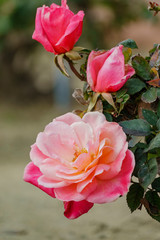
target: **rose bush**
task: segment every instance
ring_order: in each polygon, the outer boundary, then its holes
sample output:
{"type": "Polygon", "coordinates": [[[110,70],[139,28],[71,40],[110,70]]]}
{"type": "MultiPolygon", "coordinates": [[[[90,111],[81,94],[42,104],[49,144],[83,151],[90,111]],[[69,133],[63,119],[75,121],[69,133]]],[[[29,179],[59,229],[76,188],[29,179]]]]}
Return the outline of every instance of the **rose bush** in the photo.
{"type": "Polygon", "coordinates": [[[81,35],[82,31],[83,23],[84,12],[83,11],[79,11],[76,15],[71,11],[70,11],[68,6],[67,5],[66,0],[62,0],[62,6],[59,6],[53,3],[50,7],[46,7],[44,4],[44,6],[37,9],[36,19],[35,24],[35,30],[32,37],[41,43],[47,51],[52,52],[55,54],[59,54],[64,53],[71,50],[74,46],[74,45],[78,40],[81,35]]]}
{"type": "Polygon", "coordinates": [[[64,201],[65,212],[65,216],[71,219],[76,218],[85,213],[92,207],[94,203],[106,203],[111,202],[118,198],[120,195],[124,195],[128,190],[135,162],[134,161],[134,156],[130,150],[128,150],[128,144],[126,141],[126,136],[118,123],[106,121],[105,116],[98,112],[88,112],[82,119],[78,116],[72,113],[68,113],[55,119],[45,128],[44,132],[39,133],[37,137],[36,142],[32,147],[30,155],[32,162],[29,163],[25,169],[24,176],[24,180],[38,187],[51,196],[60,200],[64,201]]]}
{"type": "Polygon", "coordinates": [[[124,46],[120,45],[108,51],[92,51],[89,56],[88,60],[87,69],[87,79],[88,83],[93,91],[96,92],[115,92],[122,88],[123,86],[129,78],[133,75],[134,75],[135,71],[130,65],[126,64],[125,65],[125,61],[124,56],[122,51],[123,47],[124,46]]]}

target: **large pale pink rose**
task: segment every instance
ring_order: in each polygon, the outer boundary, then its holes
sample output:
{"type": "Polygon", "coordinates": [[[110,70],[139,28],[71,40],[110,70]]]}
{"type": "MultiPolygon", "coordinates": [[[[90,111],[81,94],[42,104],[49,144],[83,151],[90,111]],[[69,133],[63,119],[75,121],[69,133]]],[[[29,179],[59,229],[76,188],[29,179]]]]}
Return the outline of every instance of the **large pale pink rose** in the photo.
{"type": "Polygon", "coordinates": [[[59,6],[53,3],[50,7],[44,6],[37,9],[36,19],[35,24],[35,30],[33,34],[33,38],[41,43],[47,51],[52,52],[55,54],[59,54],[64,53],[71,50],[80,37],[82,32],[84,12],[83,11],[79,11],[76,15],[71,11],[70,11],[68,6],[67,5],[67,0],[62,0],[62,4],[63,5],[59,6]]]}
{"type": "Polygon", "coordinates": [[[65,213],[64,213],[66,217],[71,219],[76,218],[85,213],[92,207],[94,203],[107,203],[116,200],[118,197],[127,193],[130,184],[131,176],[135,164],[133,154],[128,148],[128,144],[126,141],[126,136],[121,128],[117,123],[106,121],[104,115],[98,112],[91,112],[86,114],[82,119],[73,113],[68,113],[55,119],[45,128],[44,132],[39,133],[37,137],[36,142],[32,147],[30,155],[32,161],[26,166],[24,174],[24,180],[36,186],[51,196],[60,200],[64,201],[65,213]]]}
{"type": "Polygon", "coordinates": [[[124,56],[122,51],[123,47],[124,46],[120,45],[108,51],[92,51],[89,56],[88,60],[87,69],[87,79],[88,83],[93,91],[96,92],[104,93],[115,92],[122,88],[123,86],[130,77],[135,74],[135,70],[129,65],[125,63],[124,56]]]}

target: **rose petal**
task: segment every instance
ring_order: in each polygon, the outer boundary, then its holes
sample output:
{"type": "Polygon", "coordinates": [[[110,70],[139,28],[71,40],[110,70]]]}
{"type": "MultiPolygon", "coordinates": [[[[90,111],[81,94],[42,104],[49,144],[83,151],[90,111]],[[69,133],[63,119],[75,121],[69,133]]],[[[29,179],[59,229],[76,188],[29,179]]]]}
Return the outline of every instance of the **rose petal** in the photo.
{"type": "Polygon", "coordinates": [[[75,114],[71,113],[67,113],[63,115],[54,119],[54,121],[60,121],[65,123],[69,125],[70,125],[76,122],[82,122],[82,119],[78,116],[75,114]]]}
{"type": "Polygon", "coordinates": [[[83,194],[85,197],[86,198],[88,197],[90,193],[94,191],[97,187],[97,181],[95,177],[95,172],[92,173],[94,174],[92,174],[87,178],[83,181],[78,183],[77,186],[77,190],[78,192],[83,194]]]}
{"type": "Polygon", "coordinates": [[[79,141],[76,134],[75,135],[75,131],[67,124],[63,122],[59,121],[54,121],[52,122],[46,126],[44,132],[46,133],[44,134],[51,135],[53,134],[59,136],[60,139],[62,144],[65,144],[71,146],[69,147],[73,147],[75,143],[76,144],[79,145],[79,141]]]}
{"type": "MultiPolygon", "coordinates": [[[[100,141],[102,141],[107,138],[108,139],[109,137],[110,143],[108,144],[106,144],[114,149],[115,156],[117,156],[123,148],[125,146],[126,142],[126,136],[124,132],[123,131],[122,127],[118,124],[114,122],[110,123],[111,122],[105,122],[101,127],[100,141]]],[[[114,161],[115,157],[113,160],[114,161]]]]}
{"type": "Polygon", "coordinates": [[[65,182],[67,181],[64,181],[60,180],[62,181],[57,181],[46,178],[48,177],[42,176],[40,178],[39,176],[38,183],[39,185],[49,189],[54,188],[59,188],[64,187],[68,185],[70,185],[70,183],[65,182]]]}
{"type": "Polygon", "coordinates": [[[111,179],[108,181],[101,181],[100,180],[99,185],[95,191],[90,194],[86,200],[90,202],[97,203],[106,203],[111,202],[115,200],[121,195],[127,194],[130,183],[131,175],[133,171],[135,163],[134,156],[132,152],[128,150],[127,150],[125,159],[124,159],[122,167],[120,172],[116,177],[111,179]]]}
{"type": "Polygon", "coordinates": [[[98,134],[98,132],[97,132],[99,128],[100,128],[102,124],[106,122],[106,118],[105,117],[102,113],[96,112],[89,112],[85,114],[82,119],[84,122],[89,124],[92,128],[94,132],[94,135],[97,136],[98,134]]]}
{"type": "Polygon", "coordinates": [[[109,86],[107,91],[109,92],[113,92],[117,91],[122,88],[125,83],[126,83],[128,79],[132,77],[135,73],[135,70],[130,65],[126,65],[125,68],[125,75],[118,84],[116,83],[117,84],[112,84],[109,86]]]}
{"type": "Polygon", "coordinates": [[[77,137],[79,142],[78,147],[82,148],[80,150],[84,148],[84,149],[88,150],[88,144],[91,140],[92,143],[94,138],[93,131],[90,125],[83,122],[76,122],[71,125],[71,127],[74,131],[77,137]]]}
{"type": "Polygon", "coordinates": [[[124,67],[124,56],[122,52],[122,50],[123,46],[121,45],[119,46],[114,48],[114,50],[106,60],[98,73],[97,80],[95,88],[96,92],[108,92],[109,85],[118,84],[124,76],[125,72],[124,67]]]}
{"type": "Polygon", "coordinates": [[[37,10],[35,24],[35,30],[32,36],[33,39],[39,41],[44,47],[47,51],[55,53],[55,52],[45,32],[42,25],[41,20],[42,8],[38,8],[37,10]]]}
{"type": "MultiPolygon", "coordinates": [[[[70,23],[70,19],[74,16],[73,12],[72,12],[68,9],[62,7],[58,7],[54,9],[55,10],[45,7],[42,11],[42,15],[41,20],[43,28],[46,34],[48,39],[56,52],[56,51],[55,45],[59,40],[64,34],[69,23],[70,23]],[[57,26],[61,26],[62,27],[57,27],[57,26]]],[[[57,52],[57,53],[61,53],[59,52],[57,52]]],[[[64,52],[64,49],[63,50],[64,52]]]]}
{"type": "Polygon", "coordinates": [[[71,127],[65,123],[58,121],[54,121],[48,125],[43,133],[39,133],[37,137],[36,143],[41,152],[51,158],[57,158],[58,155],[60,158],[70,162],[74,159],[75,148],[74,150],[73,146],[76,144],[79,144],[78,140],[76,136],[76,135],[71,127]]]}
{"type": "Polygon", "coordinates": [[[40,189],[52,197],[55,198],[54,189],[52,188],[46,188],[42,186],[39,185],[38,180],[40,176],[41,178],[42,174],[37,166],[35,166],[32,162],[30,163],[29,163],[26,167],[24,171],[24,181],[25,181],[32,184],[40,189]]]}
{"type": "MultiPolygon", "coordinates": [[[[105,170],[102,174],[98,176],[98,179],[102,180],[106,180],[114,178],[121,170],[123,162],[125,158],[127,149],[128,148],[128,144],[126,143],[124,147],[118,155],[117,157],[116,155],[116,158],[114,153],[112,156],[113,159],[110,159],[111,156],[110,155],[108,160],[108,156],[106,156],[106,159],[102,161],[103,160],[101,158],[102,158],[105,158],[103,157],[99,158],[101,159],[100,160],[99,165],[97,168],[98,169],[100,168],[105,170]],[[105,167],[108,166],[109,168],[109,169],[105,167]],[[109,162],[107,161],[109,160],[109,162]],[[102,162],[102,165],[101,163],[102,162]]],[[[102,155],[103,156],[103,153],[102,155]]]]}
{"type": "Polygon", "coordinates": [[[68,202],[64,202],[64,209],[65,209],[64,213],[65,217],[70,218],[68,219],[73,219],[77,218],[83,214],[87,213],[93,206],[93,203],[88,202],[84,200],[79,202],[72,201],[68,202]]]}
{"type": "Polygon", "coordinates": [[[62,7],[67,8],[68,8],[67,4],[67,0],[62,0],[61,3],[62,7]]]}
{"type": "Polygon", "coordinates": [[[89,56],[88,60],[87,69],[87,80],[92,90],[94,91],[94,87],[95,89],[98,73],[103,65],[105,61],[110,55],[113,51],[113,49],[110,50],[105,52],[101,51],[92,51],[89,56]]]}
{"type": "MultiPolygon", "coordinates": [[[[61,168],[65,168],[67,170],[68,168],[62,165],[64,164],[62,163],[61,162],[57,157],[57,159],[53,159],[53,158],[51,159],[47,159],[39,166],[41,167],[39,167],[42,174],[49,179],[52,184],[52,181],[60,181],[64,180],[56,176],[56,174],[59,169],[61,168]]],[[[43,185],[46,187],[48,186],[43,185]]]]}
{"type": "Polygon", "coordinates": [[[56,198],[63,201],[80,201],[85,200],[84,196],[81,194],[77,192],[77,184],[73,184],[69,185],[70,186],[54,189],[54,190],[56,198]]]}
{"type": "Polygon", "coordinates": [[[39,149],[36,144],[34,144],[31,146],[30,157],[31,159],[36,166],[40,166],[40,165],[44,160],[48,158],[47,156],[42,153],[39,149]]]}
{"type": "Polygon", "coordinates": [[[61,51],[61,48],[65,49],[65,51],[69,51],[73,48],[75,44],[78,40],[82,33],[83,21],[84,13],[85,12],[81,11],[77,13],[79,14],[74,15],[70,20],[70,22],[67,27],[65,32],[59,40],[55,45],[56,51],[61,51]]]}

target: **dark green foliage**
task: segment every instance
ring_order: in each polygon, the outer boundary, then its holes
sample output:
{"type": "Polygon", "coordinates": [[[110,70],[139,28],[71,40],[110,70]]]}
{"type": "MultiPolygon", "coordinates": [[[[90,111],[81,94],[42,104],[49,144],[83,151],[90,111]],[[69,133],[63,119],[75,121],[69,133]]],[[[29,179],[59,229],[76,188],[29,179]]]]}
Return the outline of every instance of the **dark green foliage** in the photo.
{"type": "Polygon", "coordinates": [[[147,160],[147,156],[148,155],[144,154],[144,150],[139,148],[139,150],[138,148],[135,152],[135,156],[136,164],[134,170],[133,175],[138,178],[138,174],[140,169],[143,168],[144,165],[147,160]]]}
{"type": "Polygon", "coordinates": [[[122,127],[125,133],[130,135],[139,136],[146,136],[150,134],[151,133],[151,129],[150,126],[145,120],[141,119],[133,119],[135,120],[124,121],[119,123],[122,127]]]}
{"type": "Polygon", "coordinates": [[[158,168],[156,158],[151,158],[153,159],[150,159],[146,161],[142,162],[142,163],[138,171],[138,175],[139,181],[142,187],[146,190],[149,185],[153,182],[158,172],[158,168]]]}
{"type": "Polygon", "coordinates": [[[144,93],[143,93],[141,98],[143,102],[147,103],[151,103],[156,101],[157,97],[157,89],[153,87],[151,88],[144,93]]]}
{"type": "Polygon", "coordinates": [[[157,114],[160,119],[160,100],[158,103],[157,110],[157,114]]]}
{"type": "Polygon", "coordinates": [[[127,89],[127,93],[130,95],[134,95],[134,94],[139,92],[144,88],[146,87],[145,83],[143,82],[138,78],[130,78],[126,83],[124,87],[128,88],[127,89]]]}
{"type": "Polygon", "coordinates": [[[141,202],[140,202],[143,197],[144,193],[144,189],[137,183],[133,183],[135,184],[132,184],[127,195],[127,203],[132,213],[134,211],[140,206],[141,202]]]}
{"type": "Polygon", "coordinates": [[[133,49],[137,49],[138,47],[135,41],[131,39],[126,39],[128,40],[125,40],[119,43],[119,45],[124,45],[122,46],[127,47],[133,49]]]}
{"type": "Polygon", "coordinates": [[[151,217],[159,222],[160,222],[160,198],[156,191],[148,191],[145,195],[145,204],[144,204],[146,208],[147,211],[151,217]]]}
{"type": "Polygon", "coordinates": [[[158,130],[160,130],[160,118],[157,122],[156,127],[157,125],[158,130]]]}
{"type": "Polygon", "coordinates": [[[151,79],[150,72],[150,67],[147,61],[148,60],[145,60],[142,56],[138,55],[132,58],[132,66],[133,66],[135,70],[137,75],[143,79],[145,80],[149,80],[151,79]]]}
{"type": "Polygon", "coordinates": [[[125,61],[125,65],[126,64],[129,62],[132,55],[132,49],[130,48],[123,48],[123,53],[125,61]]]}
{"type": "Polygon", "coordinates": [[[108,112],[103,112],[103,113],[105,116],[107,121],[112,122],[113,120],[111,114],[107,113],[108,112]]]}
{"type": "Polygon", "coordinates": [[[144,109],[143,108],[142,113],[146,121],[152,125],[155,126],[158,120],[158,118],[156,114],[152,111],[150,110],[144,109]]]}
{"type": "Polygon", "coordinates": [[[160,148],[160,133],[159,133],[150,141],[149,146],[146,150],[145,148],[145,152],[158,148],[160,148]]]}
{"type": "Polygon", "coordinates": [[[159,177],[155,179],[152,184],[152,188],[156,190],[158,192],[160,192],[160,177],[159,177]]]}

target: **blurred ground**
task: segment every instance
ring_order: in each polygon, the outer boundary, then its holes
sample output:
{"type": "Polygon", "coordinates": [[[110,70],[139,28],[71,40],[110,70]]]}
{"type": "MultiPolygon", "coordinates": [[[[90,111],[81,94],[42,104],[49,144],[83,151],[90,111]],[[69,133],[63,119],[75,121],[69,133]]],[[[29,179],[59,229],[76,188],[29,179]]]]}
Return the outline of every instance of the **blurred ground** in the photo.
{"type": "Polygon", "coordinates": [[[1,159],[0,162],[1,176],[0,187],[1,191],[0,198],[0,240],[75,240],[102,240],[150,240],[160,240],[159,224],[150,218],[144,211],[135,213],[131,215],[125,201],[124,197],[111,204],[97,205],[87,214],[82,216],[78,219],[73,221],[66,219],[63,215],[63,205],[60,201],[51,198],[47,195],[29,184],[25,183],[22,179],[24,167],[29,161],[29,154],[30,146],[35,140],[37,133],[43,130],[44,126],[51,121],[54,117],[60,115],[60,111],[46,104],[41,103],[40,105],[28,106],[24,108],[12,106],[0,105],[0,155],[1,159]]]}

